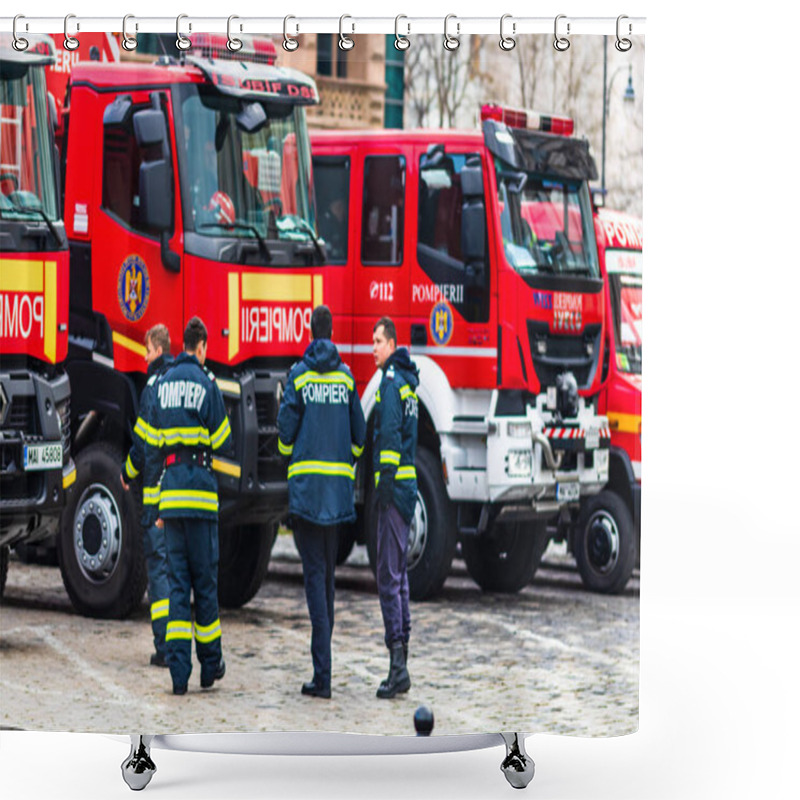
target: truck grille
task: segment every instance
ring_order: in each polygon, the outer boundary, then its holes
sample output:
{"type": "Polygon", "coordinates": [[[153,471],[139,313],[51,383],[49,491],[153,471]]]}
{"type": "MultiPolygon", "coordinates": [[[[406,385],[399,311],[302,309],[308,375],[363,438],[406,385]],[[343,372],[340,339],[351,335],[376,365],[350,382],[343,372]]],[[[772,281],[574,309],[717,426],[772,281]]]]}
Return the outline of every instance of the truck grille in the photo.
{"type": "Polygon", "coordinates": [[[566,371],[572,371],[580,389],[587,388],[591,382],[596,368],[600,345],[601,325],[587,325],[580,334],[570,335],[559,335],[551,333],[548,323],[528,320],[527,324],[532,361],[538,380],[542,387],[555,385],[556,375],[566,371]],[[544,342],[545,352],[539,353],[540,342],[544,342]],[[591,344],[591,353],[586,351],[591,344]]]}
{"type": "Polygon", "coordinates": [[[286,480],[286,467],[285,462],[278,450],[278,431],[277,424],[278,402],[274,393],[256,393],[256,406],[258,430],[258,442],[257,459],[258,479],[260,483],[268,483],[286,480]]]}
{"type": "Polygon", "coordinates": [[[36,398],[32,396],[17,395],[13,397],[3,425],[3,429],[19,431],[29,434],[36,434],[40,433],[38,423],[36,408],[36,398]]]}
{"type": "Polygon", "coordinates": [[[67,397],[57,405],[57,409],[61,422],[61,437],[63,457],[63,464],[65,465],[69,462],[71,438],[71,415],[70,398],[67,397]]]}

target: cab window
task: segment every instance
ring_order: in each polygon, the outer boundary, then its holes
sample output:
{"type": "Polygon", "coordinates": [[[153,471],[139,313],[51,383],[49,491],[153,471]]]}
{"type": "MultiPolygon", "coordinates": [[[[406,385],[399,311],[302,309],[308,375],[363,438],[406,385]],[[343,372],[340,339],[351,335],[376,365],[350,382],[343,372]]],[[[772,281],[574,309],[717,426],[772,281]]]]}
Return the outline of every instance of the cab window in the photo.
{"type": "Polygon", "coordinates": [[[318,232],[326,244],[327,262],[333,264],[342,264],[347,262],[348,254],[350,160],[349,156],[314,156],[313,161],[313,174],[316,203],[318,232]]]}
{"type": "Polygon", "coordinates": [[[364,175],[361,248],[361,262],[366,265],[400,265],[403,260],[403,247],[406,161],[403,156],[367,156],[364,163],[364,175]]]}

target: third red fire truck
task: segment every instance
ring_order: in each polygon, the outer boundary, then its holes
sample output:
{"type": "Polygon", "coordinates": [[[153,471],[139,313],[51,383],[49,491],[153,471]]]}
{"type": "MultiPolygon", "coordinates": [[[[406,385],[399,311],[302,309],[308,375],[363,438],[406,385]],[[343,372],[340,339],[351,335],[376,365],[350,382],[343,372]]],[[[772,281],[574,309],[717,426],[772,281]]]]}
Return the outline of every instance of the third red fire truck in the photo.
{"type": "MultiPolygon", "coordinates": [[[[582,499],[599,493],[608,478],[609,428],[590,400],[599,387],[605,346],[603,282],[599,268],[589,184],[597,172],[586,142],[573,136],[569,119],[485,106],[482,110],[482,130],[312,132],[318,227],[327,245],[329,265],[324,270],[325,299],[334,312],[334,339],[353,368],[370,425],[379,381],[372,358],[372,328],[377,318],[388,313],[397,325],[400,344],[408,345],[421,373],[419,396],[418,502],[409,546],[409,581],[413,598],[435,595],[446,578],[458,543],[470,574],[485,590],[517,591],[531,579],[548,542],[547,523],[576,514],[582,499]]],[[[370,516],[369,452],[358,475],[358,494],[370,516]]],[[[354,535],[366,541],[374,563],[374,525],[363,523],[354,535]]],[[[259,330],[257,316],[246,330],[259,330]]]]}

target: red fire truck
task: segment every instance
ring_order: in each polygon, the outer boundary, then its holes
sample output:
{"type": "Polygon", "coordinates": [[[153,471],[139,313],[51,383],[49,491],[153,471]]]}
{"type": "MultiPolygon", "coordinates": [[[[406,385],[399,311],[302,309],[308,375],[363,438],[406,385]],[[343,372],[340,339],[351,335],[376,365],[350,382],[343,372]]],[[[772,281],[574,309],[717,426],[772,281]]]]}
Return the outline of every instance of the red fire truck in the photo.
{"type": "MultiPolygon", "coordinates": [[[[582,499],[598,494],[608,479],[609,428],[590,400],[599,388],[605,347],[605,307],[588,182],[597,176],[587,142],[572,136],[572,120],[485,105],[481,131],[329,131],[312,133],[318,226],[328,249],[328,264],[323,273],[325,300],[334,312],[334,338],[354,371],[370,426],[379,382],[372,358],[372,327],[379,316],[389,314],[397,325],[400,344],[408,345],[421,373],[419,396],[418,502],[409,545],[409,582],[412,596],[419,600],[437,593],[448,574],[458,541],[470,575],[485,590],[517,591],[531,579],[548,542],[547,523],[575,513],[582,499]]],[[[359,497],[370,517],[369,452],[357,476],[359,497]]],[[[374,564],[374,525],[362,523],[352,534],[366,543],[374,564]]],[[[248,321],[247,332],[259,329],[248,321]]]]}
{"type": "MultiPolygon", "coordinates": [[[[124,616],[139,604],[145,586],[136,497],[121,490],[118,474],[129,442],[145,377],[143,335],[155,323],[167,324],[177,352],[187,318],[198,313],[209,327],[209,361],[223,394],[233,428],[235,457],[214,460],[221,492],[219,593],[223,605],[240,606],[256,593],[265,574],[279,519],[287,513],[286,469],[277,447],[276,416],[286,372],[307,343],[311,308],[323,299],[323,247],[316,237],[311,184],[311,158],[304,106],[319,102],[315,82],[296,71],[275,67],[273,57],[258,63],[248,51],[238,54],[249,61],[193,57],[195,46],[181,62],[165,56],[151,63],[107,63],[83,60],[73,65],[64,107],[65,219],[71,258],[69,373],[73,385],[72,415],[78,479],[64,513],[58,543],[60,565],[72,602],[83,614],[124,616]]],[[[230,54],[223,45],[214,55],[230,54]]]]}
{"type": "Polygon", "coordinates": [[[597,402],[599,413],[607,415],[611,436],[609,482],[603,491],[581,503],[580,515],[570,534],[570,549],[574,554],[585,585],[595,590],[612,593],[623,590],[638,559],[640,539],[640,508],[641,486],[642,259],[643,237],[641,219],[601,208],[595,219],[601,268],[606,282],[607,345],[603,366],[603,379],[597,402]]]}
{"type": "Polygon", "coordinates": [[[70,455],[70,382],[61,365],[67,355],[69,267],[67,245],[59,202],[57,164],[53,128],[56,107],[48,103],[44,69],[54,62],[55,47],[49,37],[28,35],[28,49],[17,52],[8,34],[0,38],[0,595],[5,586],[10,545],[32,544],[54,533],[68,488],[75,482],[76,470],[70,455]]]}

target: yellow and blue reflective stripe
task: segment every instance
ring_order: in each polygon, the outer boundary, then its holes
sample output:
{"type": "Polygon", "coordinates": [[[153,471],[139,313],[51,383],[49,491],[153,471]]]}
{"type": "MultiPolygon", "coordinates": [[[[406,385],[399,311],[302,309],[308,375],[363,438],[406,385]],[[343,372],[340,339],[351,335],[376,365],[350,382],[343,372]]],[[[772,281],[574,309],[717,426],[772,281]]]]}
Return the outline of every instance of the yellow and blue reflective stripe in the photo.
{"type": "Polygon", "coordinates": [[[355,458],[359,458],[363,452],[365,446],[359,446],[352,442],[351,447],[351,452],[355,458]]]}
{"type": "Polygon", "coordinates": [[[302,461],[291,464],[288,469],[288,477],[291,478],[295,476],[302,475],[316,474],[330,476],[340,476],[347,477],[354,480],[355,476],[355,469],[353,465],[340,462],[308,461],[302,461]]]}
{"type": "Polygon", "coordinates": [[[160,485],[153,487],[149,487],[147,486],[143,487],[143,505],[158,505],[160,498],[160,485]]]}
{"type": "Polygon", "coordinates": [[[164,447],[172,447],[178,445],[191,446],[200,444],[211,445],[211,439],[207,428],[203,427],[176,427],[174,428],[162,429],[158,431],[159,437],[159,446],[164,447]]]}
{"type": "Polygon", "coordinates": [[[406,384],[400,388],[399,393],[400,391],[400,398],[403,399],[410,397],[417,399],[416,393],[412,390],[410,386],[406,384]]]}
{"type": "Polygon", "coordinates": [[[285,444],[279,437],[278,442],[278,447],[280,454],[286,456],[290,456],[293,451],[293,444],[285,444]]]}
{"type": "Polygon", "coordinates": [[[150,608],[151,616],[151,620],[155,621],[162,618],[168,617],[169,613],[169,598],[168,598],[152,603],[150,608]]]}
{"type": "Polygon", "coordinates": [[[217,619],[208,626],[202,626],[196,623],[195,626],[195,637],[198,643],[206,644],[221,638],[221,624],[219,619],[217,619]]]}
{"type": "Polygon", "coordinates": [[[167,622],[167,628],[165,638],[166,641],[177,640],[187,640],[191,642],[192,638],[192,624],[191,620],[172,620],[167,622]]]}
{"type": "Polygon", "coordinates": [[[168,510],[197,510],[218,512],[218,497],[216,492],[184,489],[179,490],[161,490],[159,507],[161,511],[168,510]]]}
{"type": "Polygon", "coordinates": [[[344,383],[351,391],[354,390],[354,379],[342,371],[335,371],[327,373],[320,373],[313,371],[308,371],[297,377],[294,381],[295,390],[298,390],[309,383],[344,383]]]}
{"type": "Polygon", "coordinates": [[[129,479],[134,479],[138,476],[139,472],[134,465],[129,454],[126,460],[125,467],[126,474],[129,479]]]}
{"type": "Polygon", "coordinates": [[[211,437],[211,443],[212,449],[216,450],[221,446],[231,433],[230,423],[226,415],[224,420],[215,433],[211,437]]]}
{"type": "Polygon", "coordinates": [[[415,466],[411,465],[409,466],[400,466],[395,474],[395,480],[416,480],[416,471],[415,466]]]}
{"type": "Polygon", "coordinates": [[[145,442],[150,445],[155,446],[159,446],[159,431],[155,428],[147,423],[140,417],[138,417],[134,429],[134,433],[140,437],[145,442]]]}
{"type": "Polygon", "coordinates": [[[383,450],[380,453],[380,464],[388,464],[398,466],[400,462],[401,455],[399,451],[383,450]]]}

